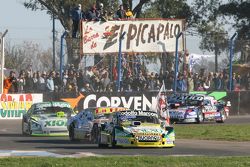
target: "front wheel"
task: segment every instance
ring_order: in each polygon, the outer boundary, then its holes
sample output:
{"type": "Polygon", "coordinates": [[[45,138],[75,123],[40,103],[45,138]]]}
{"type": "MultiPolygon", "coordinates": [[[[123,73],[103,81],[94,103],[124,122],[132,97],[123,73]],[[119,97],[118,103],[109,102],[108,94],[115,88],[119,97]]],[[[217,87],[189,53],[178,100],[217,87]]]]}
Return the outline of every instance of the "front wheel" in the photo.
{"type": "Polygon", "coordinates": [[[98,139],[99,135],[100,132],[98,128],[98,124],[94,124],[93,127],[92,131],[91,132],[91,142],[92,140],[93,144],[97,144],[98,143],[98,139]]]}
{"type": "Polygon", "coordinates": [[[198,124],[204,121],[204,116],[202,112],[199,112],[196,119],[196,123],[198,123],[198,124]]]}
{"type": "Polygon", "coordinates": [[[69,137],[70,141],[76,141],[74,134],[74,126],[72,125],[70,125],[69,132],[69,137]]]}
{"type": "Polygon", "coordinates": [[[225,122],[225,118],[226,116],[224,111],[220,111],[220,114],[221,120],[217,120],[216,123],[224,123],[225,122]]]}
{"type": "Polygon", "coordinates": [[[114,148],[118,147],[117,146],[117,141],[115,139],[115,128],[112,133],[111,142],[111,146],[114,148]]]}
{"type": "Polygon", "coordinates": [[[24,121],[22,121],[22,135],[27,135],[27,132],[25,132],[24,127],[24,121]]]}

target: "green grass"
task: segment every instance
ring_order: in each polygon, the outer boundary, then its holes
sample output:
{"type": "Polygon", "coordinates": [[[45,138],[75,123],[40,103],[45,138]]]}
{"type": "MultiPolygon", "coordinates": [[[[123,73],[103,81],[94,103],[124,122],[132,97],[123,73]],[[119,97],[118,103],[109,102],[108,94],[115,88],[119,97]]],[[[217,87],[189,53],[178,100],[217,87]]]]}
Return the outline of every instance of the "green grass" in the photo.
{"type": "Polygon", "coordinates": [[[145,156],[114,156],[112,157],[98,157],[76,158],[17,158],[0,158],[0,165],[5,167],[9,166],[18,167],[78,167],[76,166],[83,167],[113,167],[111,166],[120,167],[159,167],[157,166],[166,167],[197,167],[195,166],[204,167],[225,167],[223,166],[230,167],[246,167],[250,166],[250,157],[180,157],[162,156],[158,157],[154,156],[153,157],[145,156]]]}
{"type": "Polygon", "coordinates": [[[181,125],[176,124],[178,125],[174,125],[176,135],[176,139],[195,139],[212,140],[216,140],[237,141],[250,141],[250,124],[240,124],[236,125],[222,124],[184,124],[186,125],[180,124],[181,125]]]}

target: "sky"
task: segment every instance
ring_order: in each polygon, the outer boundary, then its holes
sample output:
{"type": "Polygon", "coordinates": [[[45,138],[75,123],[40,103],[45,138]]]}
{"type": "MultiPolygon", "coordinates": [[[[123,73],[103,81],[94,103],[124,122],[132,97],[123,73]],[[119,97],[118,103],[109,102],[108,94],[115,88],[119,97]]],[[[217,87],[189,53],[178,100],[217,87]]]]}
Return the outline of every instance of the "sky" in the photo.
{"type": "MultiPolygon", "coordinates": [[[[52,49],[52,21],[49,15],[44,11],[31,11],[30,9],[26,9],[22,3],[26,0],[0,0],[0,32],[4,32],[8,28],[8,32],[5,39],[8,43],[9,41],[11,45],[15,44],[19,44],[25,41],[31,41],[38,44],[45,49],[51,47],[52,49]]],[[[199,46],[197,37],[192,37],[188,36],[187,39],[187,48],[190,53],[202,54],[203,52],[197,47],[199,46]]],[[[56,21],[56,30],[59,34],[60,37],[64,30],[59,21],[56,21]]]]}

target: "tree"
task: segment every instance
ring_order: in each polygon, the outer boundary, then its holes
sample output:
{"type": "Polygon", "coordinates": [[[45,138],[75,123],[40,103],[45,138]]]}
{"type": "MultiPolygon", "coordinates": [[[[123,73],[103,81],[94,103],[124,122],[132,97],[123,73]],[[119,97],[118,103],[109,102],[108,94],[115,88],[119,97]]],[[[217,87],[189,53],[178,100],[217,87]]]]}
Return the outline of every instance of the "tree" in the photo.
{"type": "Polygon", "coordinates": [[[210,52],[214,52],[215,58],[215,67],[214,71],[217,72],[218,72],[218,56],[224,51],[228,48],[228,39],[227,34],[222,27],[224,27],[223,26],[213,22],[208,22],[204,27],[200,27],[199,30],[199,31],[202,35],[202,41],[200,44],[199,48],[202,50],[206,50],[210,52]]]}
{"type": "Polygon", "coordinates": [[[228,36],[226,30],[225,32],[224,24],[223,20],[219,18],[219,13],[218,9],[221,3],[221,0],[216,1],[212,0],[196,0],[194,1],[194,5],[192,8],[193,12],[192,21],[191,27],[195,29],[198,33],[199,36],[201,36],[201,42],[199,48],[204,51],[214,52],[215,56],[215,72],[219,71],[218,70],[218,58],[220,54],[228,48],[228,36]]]}
{"type": "Polygon", "coordinates": [[[31,65],[32,65],[33,70],[38,71],[45,70],[47,71],[52,69],[52,63],[51,59],[52,55],[52,49],[50,48],[46,50],[43,50],[39,45],[39,44],[24,41],[22,44],[16,45],[12,45],[8,42],[6,45],[6,49],[5,64],[6,68],[12,69],[16,69],[18,71],[24,70],[31,65]]]}
{"type": "MultiPolygon", "coordinates": [[[[47,12],[51,17],[52,18],[53,16],[60,21],[61,25],[63,26],[66,31],[67,29],[70,33],[71,35],[72,29],[72,23],[70,13],[73,8],[78,4],[82,4],[82,7],[84,11],[88,10],[93,3],[99,3],[101,2],[105,4],[104,8],[107,10],[117,10],[116,6],[113,5],[118,4],[118,0],[110,0],[106,1],[102,0],[53,0],[27,0],[27,1],[23,3],[26,8],[36,11],[37,10],[47,11],[47,12]]],[[[66,40],[68,56],[68,63],[73,64],[77,67],[78,67],[78,63],[80,62],[80,57],[79,55],[75,56],[74,52],[76,51],[74,50],[80,50],[80,45],[79,41],[73,41],[70,35],[68,35],[67,34],[66,40]]],[[[135,7],[133,11],[136,16],[139,17],[142,7],[144,4],[149,2],[151,0],[140,0],[138,5],[135,7]]],[[[128,1],[130,5],[132,4],[132,0],[128,1]]]]}
{"type": "Polygon", "coordinates": [[[250,2],[248,1],[230,0],[229,2],[225,4],[221,4],[219,7],[219,12],[225,16],[228,16],[234,19],[233,27],[236,28],[237,31],[240,39],[249,39],[250,37],[250,32],[249,34],[250,28],[250,2]]]}
{"type": "Polygon", "coordinates": [[[250,47],[250,9],[250,2],[248,1],[242,1],[230,0],[229,2],[221,5],[220,4],[219,11],[227,21],[228,17],[233,19],[234,21],[232,24],[232,25],[236,30],[238,33],[236,48],[236,50],[241,52],[241,63],[245,63],[250,62],[249,45],[250,47]]]}

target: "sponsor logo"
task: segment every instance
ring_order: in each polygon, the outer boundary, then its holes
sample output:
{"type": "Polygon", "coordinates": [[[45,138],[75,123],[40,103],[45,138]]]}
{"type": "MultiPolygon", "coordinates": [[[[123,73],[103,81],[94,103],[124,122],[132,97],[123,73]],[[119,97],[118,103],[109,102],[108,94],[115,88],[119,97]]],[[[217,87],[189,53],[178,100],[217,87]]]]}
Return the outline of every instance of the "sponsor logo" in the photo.
{"type": "Polygon", "coordinates": [[[50,120],[52,121],[48,120],[50,121],[45,121],[45,127],[61,126],[66,126],[67,125],[67,121],[63,120],[50,120]]]}
{"type": "Polygon", "coordinates": [[[151,108],[152,106],[152,104],[156,103],[156,97],[151,97],[151,100],[148,99],[144,94],[141,96],[128,96],[130,97],[121,96],[117,97],[117,96],[108,97],[104,96],[98,97],[94,94],[89,94],[91,95],[86,96],[84,100],[83,107],[83,108],[94,107],[110,106],[115,107],[123,107],[132,109],[133,108],[135,110],[147,110],[151,108]],[[91,106],[90,104],[94,102],[95,106],[91,106]]]}

